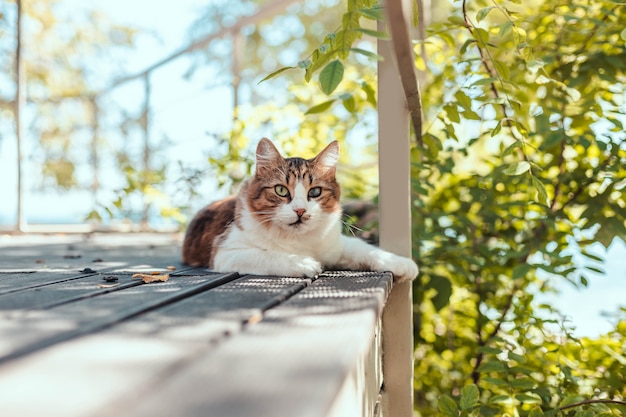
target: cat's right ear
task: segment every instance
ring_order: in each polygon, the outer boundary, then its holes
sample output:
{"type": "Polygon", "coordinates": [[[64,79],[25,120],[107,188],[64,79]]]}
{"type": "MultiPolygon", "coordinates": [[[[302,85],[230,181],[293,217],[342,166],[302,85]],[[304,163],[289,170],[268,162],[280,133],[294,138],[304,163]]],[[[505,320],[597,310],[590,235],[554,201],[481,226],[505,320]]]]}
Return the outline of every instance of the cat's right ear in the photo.
{"type": "Polygon", "coordinates": [[[282,157],[277,149],[274,145],[270,140],[266,138],[262,138],[257,146],[256,155],[256,172],[259,173],[259,171],[274,165],[282,159],[282,157]]]}

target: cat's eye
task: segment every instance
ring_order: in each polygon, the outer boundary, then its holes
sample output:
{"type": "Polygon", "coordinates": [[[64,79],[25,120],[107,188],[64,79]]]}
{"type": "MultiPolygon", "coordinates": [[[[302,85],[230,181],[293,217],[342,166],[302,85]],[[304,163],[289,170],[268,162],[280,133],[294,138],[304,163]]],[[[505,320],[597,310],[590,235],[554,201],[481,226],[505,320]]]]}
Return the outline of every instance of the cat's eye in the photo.
{"type": "Polygon", "coordinates": [[[276,185],[274,188],[276,194],[281,197],[288,197],[290,194],[288,188],[282,185],[276,185]]]}
{"type": "Polygon", "coordinates": [[[315,198],[320,196],[322,192],[322,188],[320,187],[312,187],[308,192],[308,196],[311,198],[315,198]]]}

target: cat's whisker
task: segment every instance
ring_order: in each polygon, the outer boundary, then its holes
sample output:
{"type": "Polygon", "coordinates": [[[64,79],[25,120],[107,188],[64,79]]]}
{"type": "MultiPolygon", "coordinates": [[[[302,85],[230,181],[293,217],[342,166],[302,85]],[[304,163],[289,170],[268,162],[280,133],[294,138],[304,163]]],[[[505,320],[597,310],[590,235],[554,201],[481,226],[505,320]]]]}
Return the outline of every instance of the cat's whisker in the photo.
{"type": "Polygon", "coordinates": [[[356,231],[363,234],[364,230],[365,229],[362,229],[357,226],[353,223],[350,223],[355,220],[357,219],[355,217],[345,213],[342,213],[342,217],[346,218],[348,220],[340,219],[340,221],[345,228],[354,236],[356,236],[355,230],[356,231]]]}
{"type": "Polygon", "coordinates": [[[353,224],[347,222],[343,220],[340,221],[353,236],[357,236],[356,235],[355,231],[360,232],[364,232],[364,230],[360,228],[353,224]]]}

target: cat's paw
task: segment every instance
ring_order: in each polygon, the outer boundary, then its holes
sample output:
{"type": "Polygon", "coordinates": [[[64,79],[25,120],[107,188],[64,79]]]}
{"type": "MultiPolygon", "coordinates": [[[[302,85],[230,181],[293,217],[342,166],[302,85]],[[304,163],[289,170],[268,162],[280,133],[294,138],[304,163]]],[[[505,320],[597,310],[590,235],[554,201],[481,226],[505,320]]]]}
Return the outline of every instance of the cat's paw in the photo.
{"type": "Polygon", "coordinates": [[[416,264],[412,259],[400,256],[381,250],[375,258],[375,269],[379,271],[389,271],[393,274],[396,281],[399,282],[412,280],[416,278],[418,274],[418,268],[416,264]]]}
{"type": "Polygon", "coordinates": [[[416,278],[418,274],[418,268],[416,263],[411,259],[403,257],[398,256],[394,262],[391,271],[395,278],[397,282],[407,281],[412,280],[416,278]]]}
{"type": "Polygon", "coordinates": [[[313,258],[311,257],[298,257],[294,256],[292,259],[290,271],[289,276],[302,276],[312,278],[320,274],[323,270],[322,264],[313,258]]]}

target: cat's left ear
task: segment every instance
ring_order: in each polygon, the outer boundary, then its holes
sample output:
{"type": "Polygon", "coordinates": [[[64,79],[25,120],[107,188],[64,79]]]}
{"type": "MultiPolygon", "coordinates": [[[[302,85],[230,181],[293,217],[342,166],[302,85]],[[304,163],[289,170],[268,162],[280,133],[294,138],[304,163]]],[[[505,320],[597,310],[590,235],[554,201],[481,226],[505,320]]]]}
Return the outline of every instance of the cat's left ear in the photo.
{"type": "Polygon", "coordinates": [[[257,173],[267,167],[272,167],[279,161],[283,159],[279,152],[275,146],[270,140],[266,138],[262,138],[257,147],[256,154],[256,171],[257,173]]]}
{"type": "Polygon", "coordinates": [[[322,151],[316,156],[313,160],[316,165],[322,169],[325,174],[329,174],[334,176],[339,158],[339,145],[337,141],[333,141],[322,151]]]}

